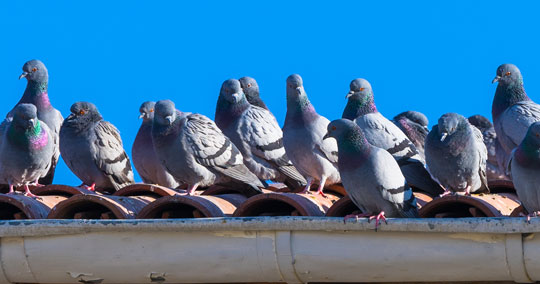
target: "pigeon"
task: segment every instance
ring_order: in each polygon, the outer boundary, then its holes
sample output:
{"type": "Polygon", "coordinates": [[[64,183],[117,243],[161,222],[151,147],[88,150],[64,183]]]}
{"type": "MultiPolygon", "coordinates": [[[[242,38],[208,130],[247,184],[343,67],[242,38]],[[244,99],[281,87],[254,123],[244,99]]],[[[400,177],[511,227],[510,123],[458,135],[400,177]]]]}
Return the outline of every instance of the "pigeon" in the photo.
{"type": "Polygon", "coordinates": [[[318,184],[317,193],[323,195],[323,189],[325,185],[329,185],[340,183],[341,179],[337,168],[338,154],[337,144],[335,140],[323,140],[329,120],[324,117],[319,115],[309,100],[303,86],[302,78],[296,74],[292,74],[287,79],[287,109],[286,116],[283,128],[283,144],[288,155],[293,164],[297,169],[307,180],[307,185],[302,193],[308,192],[312,183],[318,184]]]}
{"type": "Polygon", "coordinates": [[[407,184],[398,164],[388,151],[370,144],[359,126],[350,120],[346,119],[339,119],[331,122],[328,126],[324,139],[331,137],[337,140],[339,157],[338,162],[339,170],[345,190],[353,202],[363,213],[359,215],[347,215],[344,220],[353,217],[369,217],[369,220],[376,219],[375,229],[377,228],[380,218],[386,222],[386,217],[418,218],[417,202],[412,190],[407,184]]]}
{"type": "Polygon", "coordinates": [[[161,100],[156,103],[152,131],[152,135],[155,151],[160,162],[176,179],[188,185],[188,194],[192,195],[199,186],[204,187],[216,184],[243,186],[257,193],[261,193],[261,188],[266,186],[244,165],[242,155],[238,149],[221,131],[212,120],[203,115],[194,113],[183,113],[175,109],[175,104],[169,100],[161,100]]]}
{"type": "Polygon", "coordinates": [[[486,165],[488,154],[480,130],[470,124],[466,118],[456,113],[447,113],[440,117],[437,125],[433,126],[426,139],[425,145],[427,166],[430,173],[434,179],[438,181],[445,190],[444,196],[451,193],[464,192],[466,196],[473,192],[484,193],[488,193],[489,189],[487,184],[486,165]]]}
{"type": "Polygon", "coordinates": [[[406,111],[396,115],[393,119],[393,123],[397,125],[415,146],[421,157],[425,159],[424,148],[424,142],[427,135],[429,131],[428,128],[428,121],[427,117],[423,114],[419,112],[415,111],[406,111]]]}
{"type": "Polygon", "coordinates": [[[492,106],[492,117],[494,126],[499,143],[502,148],[499,167],[504,173],[512,150],[519,145],[525,136],[530,125],[535,122],[540,120],[540,106],[532,101],[526,94],[523,84],[523,79],[520,71],[514,64],[502,64],[497,69],[496,76],[491,83],[498,82],[492,106]]]}
{"type": "Polygon", "coordinates": [[[540,122],[534,122],[529,128],[523,140],[513,151],[510,158],[509,168],[518,197],[524,207],[528,213],[527,218],[534,217],[538,217],[540,214],[540,189],[538,186],[540,183],[540,122]]]}
{"type": "Polygon", "coordinates": [[[262,100],[260,97],[258,84],[257,83],[254,78],[248,77],[247,76],[239,79],[242,88],[247,100],[251,105],[260,107],[268,110],[267,106],[266,105],[262,100]]]}
{"type": "Polygon", "coordinates": [[[66,118],[60,130],[60,149],[63,160],[75,175],[91,190],[100,189],[107,192],[115,191],[130,184],[134,184],[134,179],[132,170],[130,160],[123,148],[123,144],[118,130],[110,123],[104,120],[94,104],[87,102],[76,102],[71,107],[71,114],[66,118]]]}
{"type": "Polygon", "coordinates": [[[289,188],[294,190],[303,188],[307,182],[290,161],[283,145],[283,133],[278,123],[272,113],[266,109],[252,105],[248,102],[242,90],[240,82],[234,79],[230,79],[225,81],[222,85],[217,104],[215,116],[215,121],[217,125],[223,132],[238,148],[242,154],[245,164],[251,172],[255,173],[260,180],[270,180],[280,182],[284,182],[289,188]]]}
{"type": "Polygon", "coordinates": [[[414,187],[435,196],[444,192],[442,188],[432,179],[425,167],[425,162],[414,145],[400,129],[393,123],[379,113],[374,102],[374,98],[372,88],[368,81],[362,78],[353,80],[350,84],[350,91],[347,95],[348,101],[343,113],[342,118],[355,121],[363,131],[366,139],[372,145],[387,150],[397,161],[405,178],[410,186],[414,187]]]}
{"type": "MultiPolygon", "coordinates": [[[[63,117],[61,113],[51,105],[48,95],[48,71],[44,64],[40,61],[35,59],[27,62],[23,65],[23,72],[18,79],[27,78],[27,85],[23,95],[15,107],[24,103],[29,103],[35,105],[37,109],[37,117],[46,124],[51,131],[52,139],[54,147],[54,151],[51,162],[48,174],[39,180],[39,184],[52,184],[57,163],[60,155],[59,146],[59,132],[63,121],[63,117]]],[[[8,113],[8,117],[12,116],[14,109],[8,113]]]]}
{"type": "Polygon", "coordinates": [[[150,184],[156,184],[174,189],[180,185],[173,177],[170,173],[168,173],[157,158],[153,145],[151,132],[154,115],[154,110],[155,102],[147,101],[142,104],[139,110],[141,115],[138,117],[144,119],[139,129],[132,147],[132,157],[134,166],[144,182],[150,184]]]}
{"type": "Polygon", "coordinates": [[[484,143],[487,149],[488,153],[488,157],[486,167],[487,177],[488,181],[491,180],[500,180],[509,179],[499,168],[496,155],[497,149],[497,142],[495,129],[489,119],[481,115],[473,115],[468,118],[469,123],[479,129],[482,134],[484,143]]]}
{"type": "Polygon", "coordinates": [[[14,193],[13,186],[24,186],[26,196],[37,197],[30,192],[28,184],[38,185],[38,179],[44,177],[49,171],[54,153],[54,142],[49,128],[47,124],[37,118],[37,109],[35,105],[23,103],[16,106],[12,112],[12,117],[6,119],[0,126],[0,134],[1,138],[0,151],[0,183],[9,184],[9,193],[14,193]]]}

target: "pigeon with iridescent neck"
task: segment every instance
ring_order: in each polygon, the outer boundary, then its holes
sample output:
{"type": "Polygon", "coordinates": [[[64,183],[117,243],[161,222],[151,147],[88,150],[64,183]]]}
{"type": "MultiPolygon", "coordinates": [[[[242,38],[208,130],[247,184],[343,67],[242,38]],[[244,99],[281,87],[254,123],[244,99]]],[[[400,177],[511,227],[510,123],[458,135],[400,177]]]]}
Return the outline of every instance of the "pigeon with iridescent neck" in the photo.
{"type": "Polygon", "coordinates": [[[440,117],[437,125],[433,126],[426,139],[425,145],[427,166],[430,173],[434,179],[438,181],[445,190],[444,195],[452,193],[462,192],[468,195],[471,193],[489,193],[489,189],[487,184],[486,163],[488,154],[480,130],[470,124],[466,118],[456,113],[447,113],[440,117]]]}
{"type": "MultiPolygon", "coordinates": [[[[494,126],[498,140],[502,149],[502,157],[498,158],[503,163],[508,161],[512,150],[519,145],[525,136],[530,125],[535,122],[540,120],[540,106],[531,100],[527,95],[524,88],[523,78],[519,69],[514,64],[504,64],[497,67],[496,76],[492,82],[498,82],[492,106],[492,117],[494,126]]],[[[504,164],[499,164],[500,169],[504,172],[506,168],[504,164]]]]}
{"type": "MultiPolygon", "coordinates": [[[[51,184],[53,181],[56,165],[58,161],[60,153],[59,148],[59,133],[63,120],[61,113],[51,105],[48,94],[48,71],[44,64],[38,60],[30,60],[23,65],[23,72],[18,79],[27,78],[27,85],[23,95],[17,104],[29,103],[35,105],[37,109],[37,115],[38,119],[44,122],[49,128],[51,132],[52,140],[54,147],[54,153],[51,159],[51,165],[47,174],[47,175],[40,179],[38,183],[45,184],[51,184]]],[[[8,115],[8,117],[13,115],[13,109],[8,115]]]]}
{"type": "Polygon", "coordinates": [[[350,90],[346,97],[348,98],[348,102],[343,113],[342,117],[356,122],[363,131],[366,139],[372,145],[387,150],[397,161],[408,183],[411,187],[415,187],[432,195],[437,195],[443,193],[443,189],[433,180],[425,168],[425,162],[414,145],[400,129],[396,125],[386,118],[378,111],[374,102],[374,97],[371,85],[366,79],[355,79],[350,84],[350,90]]]}
{"type": "Polygon", "coordinates": [[[60,132],[60,149],[62,157],[66,164],[77,177],[91,190],[99,189],[108,192],[116,191],[130,184],[134,183],[134,179],[132,170],[130,160],[123,148],[123,144],[119,132],[114,125],[104,120],[94,104],[87,102],[76,102],[71,107],[71,113],[66,119],[62,125],[60,132]]]}
{"type": "Polygon", "coordinates": [[[242,88],[248,102],[252,105],[260,107],[268,110],[267,106],[266,105],[262,99],[260,98],[259,87],[257,83],[254,78],[248,77],[247,76],[239,79],[242,88]]]}
{"type": "Polygon", "coordinates": [[[427,127],[428,127],[428,121],[427,117],[423,114],[419,112],[415,111],[406,111],[396,115],[393,119],[393,123],[397,125],[415,146],[421,156],[421,157],[425,159],[424,150],[424,142],[427,135],[429,131],[427,127]]]}
{"type": "Polygon", "coordinates": [[[380,218],[386,222],[386,217],[392,217],[415,218],[419,217],[417,209],[416,199],[411,189],[407,184],[398,164],[389,152],[369,143],[360,127],[350,120],[345,119],[333,120],[329,125],[325,139],[332,137],[337,140],[339,157],[338,162],[339,170],[345,190],[355,205],[363,212],[359,215],[346,215],[345,220],[351,217],[368,217],[376,220],[375,228],[377,228],[380,218]]]}
{"type": "Polygon", "coordinates": [[[139,110],[141,115],[138,117],[143,119],[142,123],[137,134],[132,147],[132,157],[134,166],[144,182],[150,184],[156,184],[175,189],[180,185],[171,174],[167,172],[158,159],[154,150],[151,133],[154,114],[154,110],[155,102],[151,101],[147,101],[142,104],[139,110]]]}
{"type": "Polygon", "coordinates": [[[240,82],[234,79],[229,79],[222,84],[216,108],[215,121],[218,126],[223,132],[238,148],[242,154],[246,166],[262,180],[269,180],[285,183],[290,189],[294,190],[304,188],[307,182],[293,165],[286,154],[283,144],[283,134],[275,117],[267,109],[252,105],[248,102],[242,90],[240,82]]]}
{"type": "Polygon", "coordinates": [[[341,179],[337,168],[338,154],[337,144],[335,140],[329,139],[323,140],[329,120],[318,114],[313,106],[310,102],[304,89],[302,78],[296,74],[288,76],[286,89],[287,97],[287,111],[285,121],[283,128],[283,144],[288,155],[293,164],[297,169],[307,180],[307,184],[303,192],[308,192],[312,183],[319,184],[317,194],[323,194],[323,190],[324,186],[339,183],[341,179]]]}
{"type": "Polygon", "coordinates": [[[486,166],[487,176],[488,181],[493,180],[502,180],[509,179],[504,172],[500,171],[498,164],[497,157],[497,147],[500,147],[497,142],[495,129],[489,119],[481,115],[473,115],[468,118],[469,123],[477,128],[482,132],[483,140],[488,152],[488,157],[486,166]]]}
{"type": "Polygon", "coordinates": [[[184,113],[176,110],[174,103],[169,100],[161,100],[155,104],[155,113],[152,128],[152,137],[156,154],[163,166],[178,180],[188,185],[188,194],[192,195],[197,188],[216,184],[220,184],[237,187],[241,187],[256,194],[262,192],[261,188],[266,187],[244,164],[242,155],[236,146],[221,131],[213,121],[203,115],[194,113],[184,113]]]}
{"type": "Polygon", "coordinates": [[[513,151],[510,160],[509,166],[514,186],[519,199],[529,214],[527,218],[540,216],[540,157],[540,122],[535,122],[530,126],[526,135],[520,144],[513,151]]]}
{"type": "Polygon", "coordinates": [[[14,193],[13,187],[24,186],[26,196],[36,197],[30,191],[28,185],[31,184],[38,185],[38,179],[44,176],[48,173],[54,153],[54,142],[47,124],[37,118],[37,108],[32,104],[20,104],[12,110],[12,117],[6,119],[0,126],[0,134],[1,138],[0,151],[0,183],[9,184],[10,189],[9,193],[14,193]]]}

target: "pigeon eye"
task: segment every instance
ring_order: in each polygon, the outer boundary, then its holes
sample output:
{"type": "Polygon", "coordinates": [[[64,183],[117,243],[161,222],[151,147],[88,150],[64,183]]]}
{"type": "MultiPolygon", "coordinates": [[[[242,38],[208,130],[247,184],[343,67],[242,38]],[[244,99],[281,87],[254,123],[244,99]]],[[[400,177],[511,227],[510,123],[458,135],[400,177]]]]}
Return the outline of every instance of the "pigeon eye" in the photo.
{"type": "Polygon", "coordinates": [[[360,91],[362,91],[366,88],[361,87],[359,90],[360,91]]]}
{"type": "Polygon", "coordinates": [[[336,126],[332,126],[331,129],[332,130],[336,130],[336,126]]]}
{"type": "Polygon", "coordinates": [[[512,73],[509,71],[505,73],[505,76],[508,76],[512,73]]]}
{"type": "Polygon", "coordinates": [[[85,110],[80,110],[79,113],[80,115],[84,115],[86,113],[85,110]]]}
{"type": "Polygon", "coordinates": [[[154,112],[154,109],[153,108],[149,110],[150,113],[154,112]]]}
{"type": "Polygon", "coordinates": [[[35,67],[31,70],[34,72],[38,71],[37,70],[37,68],[35,67]]]}
{"type": "Polygon", "coordinates": [[[247,87],[250,88],[251,87],[251,83],[248,83],[247,87]]]}

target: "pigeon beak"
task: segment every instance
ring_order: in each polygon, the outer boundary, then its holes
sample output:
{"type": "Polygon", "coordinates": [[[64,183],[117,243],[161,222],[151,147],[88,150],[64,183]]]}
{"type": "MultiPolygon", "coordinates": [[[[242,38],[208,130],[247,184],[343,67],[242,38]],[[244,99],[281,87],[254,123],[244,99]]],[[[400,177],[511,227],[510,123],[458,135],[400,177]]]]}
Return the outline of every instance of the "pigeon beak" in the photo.
{"type": "Polygon", "coordinates": [[[233,99],[234,97],[234,101],[235,103],[239,102],[241,97],[239,93],[235,93],[233,94],[232,95],[233,99]]]}
{"type": "Polygon", "coordinates": [[[301,87],[297,87],[295,88],[297,95],[299,95],[301,94],[301,87]]]}
{"type": "Polygon", "coordinates": [[[323,136],[323,140],[324,140],[331,137],[330,134],[331,133],[327,133],[323,136]]]}
{"type": "Polygon", "coordinates": [[[35,125],[35,121],[37,120],[33,119],[29,119],[28,122],[27,128],[33,128],[35,125]]]}
{"type": "Polygon", "coordinates": [[[169,126],[170,125],[171,125],[173,121],[173,117],[171,116],[166,116],[165,118],[167,121],[169,126]]]}
{"type": "Polygon", "coordinates": [[[492,81],[492,84],[499,81],[501,78],[502,77],[497,75],[492,81]]]}
{"type": "Polygon", "coordinates": [[[19,76],[19,80],[25,77],[29,74],[28,72],[24,72],[19,76]]]}
{"type": "Polygon", "coordinates": [[[146,114],[142,113],[139,115],[139,119],[141,119],[145,117],[145,115],[146,114]]]}
{"type": "Polygon", "coordinates": [[[67,120],[69,120],[75,117],[75,114],[71,113],[66,119],[67,120]]]}
{"type": "Polygon", "coordinates": [[[346,96],[345,98],[347,99],[353,95],[354,93],[354,91],[349,91],[349,92],[346,96]]]}
{"type": "Polygon", "coordinates": [[[444,132],[443,131],[442,136],[440,140],[442,142],[445,140],[448,134],[449,133],[444,132]]]}

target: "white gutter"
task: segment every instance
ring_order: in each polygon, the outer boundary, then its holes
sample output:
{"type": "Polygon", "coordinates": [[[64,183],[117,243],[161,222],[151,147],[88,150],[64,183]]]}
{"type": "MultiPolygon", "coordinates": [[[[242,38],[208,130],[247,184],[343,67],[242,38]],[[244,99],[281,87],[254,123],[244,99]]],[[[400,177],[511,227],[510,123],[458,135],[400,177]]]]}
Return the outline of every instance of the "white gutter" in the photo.
{"type": "Polygon", "coordinates": [[[310,282],[388,282],[495,281],[531,282],[540,280],[540,238],[535,233],[540,231],[540,218],[533,218],[529,224],[522,218],[405,219],[390,219],[388,225],[383,224],[377,233],[365,220],[343,224],[342,218],[295,217],[128,220],[42,220],[0,221],[0,283],[206,283],[271,282],[305,283],[310,282]]]}

